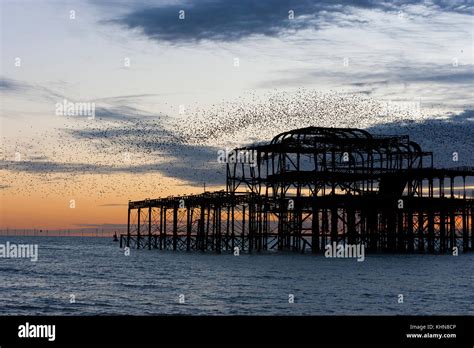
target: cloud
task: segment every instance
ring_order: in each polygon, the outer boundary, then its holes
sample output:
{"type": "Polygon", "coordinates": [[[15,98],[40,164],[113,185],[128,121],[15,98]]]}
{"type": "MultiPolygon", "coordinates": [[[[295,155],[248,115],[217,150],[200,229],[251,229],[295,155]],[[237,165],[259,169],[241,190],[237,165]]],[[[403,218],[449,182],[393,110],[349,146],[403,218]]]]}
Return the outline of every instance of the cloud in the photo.
{"type": "Polygon", "coordinates": [[[345,70],[334,68],[325,69],[324,67],[315,68],[291,69],[277,72],[277,78],[257,83],[256,88],[281,88],[323,85],[335,89],[352,93],[360,93],[373,96],[378,99],[412,99],[421,100],[426,104],[441,104],[455,106],[459,108],[469,108],[472,104],[472,86],[474,82],[474,65],[470,64],[461,65],[454,67],[450,64],[430,64],[406,62],[399,62],[391,65],[384,65],[374,64],[371,71],[357,66],[345,70]]]}
{"type": "MultiPolygon", "coordinates": [[[[124,26],[130,29],[141,29],[146,36],[152,39],[174,42],[189,42],[205,40],[226,41],[235,41],[256,34],[271,36],[276,36],[283,30],[288,29],[293,26],[297,28],[307,26],[307,22],[299,21],[291,22],[288,18],[288,11],[296,6],[290,5],[290,1],[259,1],[243,0],[230,3],[226,1],[206,1],[195,3],[170,4],[159,7],[138,9],[110,22],[124,26]],[[185,20],[180,20],[178,16],[180,10],[185,10],[185,20]]],[[[314,6],[305,1],[300,4],[296,5],[299,15],[309,14],[314,6]],[[307,6],[302,6],[304,2],[307,6]]]]}
{"type": "MultiPolygon", "coordinates": [[[[319,28],[318,20],[319,14],[327,15],[332,12],[342,12],[344,7],[331,1],[320,1],[316,2],[307,0],[297,1],[284,0],[266,1],[243,0],[232,2],[221,0],[212,0],[193,3],[187,2],[169,4],[158,7],[147,7],[138,9],[126,14],[119,18],[108,21],[108,23],[118,24],[129,29],[139,29],[150,39],[166,41],[172,43],[201,41],[206,40],[232,42],[255,35],[261,35],[271,37],[276,37],[287,31],[292,31],[310,28],[319,28]],[[181,20],[179,16],[180,11],[184,11],[185,18],[181,20]],[[294,19],[289,20],[289,11],[293,11],[294,19]]],[[[367,1],[346,1],[352,5],[364,7],[370,6],[373,2],[367,1]]]]}
{"type": "Polygon", "coordinates": [[[0,170],[5,170],[19,172],[40,174],[67,173],[100,173],[107,170],[109,167],[95,164],[75,163],[64,163],[52,161],[46,161],[0,161],[0,170]]]}
{"type": "Polygon", "coordinates": [[[17,80],[4,77],[0,77],[0,91],[3,92],[7,93],[12,92],[21,92],[31,88],[32,87],[28,84],[24,82],[17,80]]]}
{"type": "Polygon", "coordinates": [[[449,69],[452,71],[441,73],[436,73],[433,68],[432,74],[425,74],[420,76],[415,73],[410,76],[405,78],[406,81],[417,82],[434,82],[442,84],[465,84],[471,86],[474,82],[474,65],[468,65],[457,69],[449,69]]]}
{"type": "Polygon", "coordinates": [[[433,6],[434,6],[440,9],[440,10],[472,15],[474,11],[474,3],[472,2],[467,1],[437,0],[433,0],[432,2],[433,6]]]}
{"type": "Polygon", "coordinates": [[[158,166],[160,172],[166,176],[180,179],[196,185],[201,185],[204,181],[208,184],[224,185],[225,181],[226,165],[217,162],[217,154],[218,148],[210,146],[183,144],[173,144],[172,146],[168,146],[163,149],[163,153],[165,161],[158,166]]]}
{"type": "Polygon", "coordinates": [[[118,103],[129,102],[131,101],[136,102],[142,100],[143,98],[154,97],[163,95],[164,94],[148,93],[146,94],[136,94],[122,95],[109,97],[101,98],[96,99],[97,102],[103,102],[111,104],[111,103],[115,103],[120,102],[118,103]]]}
{"type": "Polygon", "coordinates": [[[338,69],[309,68],[284,70],[279,72],[283,75],[289,76],[260,83],[258,87],[283,86],[301,86],[314,83],[321,79],[338,83],[356,86],[377,85],[386,85],[392,83],[402,83],[435,82],[441,84],[455,84],[472,85],[474,82],[474,65],[467,64],[454,67],[448,64],[443,65],[435,64],[428,65],[424,64],[414,64],[410,62],[397,62],[396,65],[385,66],[374,64],[371,70],[367,71],[361,69],[356,66],[346,70],[338,69]]]}
{"type": "Polygon", "coordinates": [[[12,79],[5,77],[0,77],[0,92],[4,93],[15,94],[24,97],[25,95],[37,97],[50,101],[55,101],[64,99],[64,95],[44,86],[14,79],[12,79]]]}
{"type": "Polygon", "coordinates": [[[374,9],[389,12],[399,11],[408,5],[422,4],[427,8],[437,11],[445,11],[471,14],[473,6],[466,3],[455,3],[448,1],[436,1],[429,3],[421,1],[402,1],[385,2],[372,0],[350,1],[341,1],[323,0],[317,1],[303,0],[299,1],[283,0],[264,1],[244,0],[230,2],[225,0],[210,0],[191,3],[187,1],[168,3],[158,7],[152,7],[148,3],[137,5],[140,7],[118,17],[104,22],[120,25],[129,29],[137,29],[150,39],[175,43],[186,43],[206,40],[232,42],[255,35],[274,37],[293,31],[304,29],[318,29],[336,20],[336,25],[346,26],[351,23],[363,23],[364,21],[357,17],[344,18],[339,24],[332,14],[350,12],[350,8],[374,9]],[[290,9],[294,12],[294,19],[288,19],[290,9]],[[185,18],[181,20],[178,15],[180,11],[184,11],[185,18]]]}
{"type": "MultiPolygon", "coordinates": [[[[105,128],[92,126],[90,128],[68,129],[63,130],[74,139],[80,141],[86,140],[98,147],[92,153],[102,153],[106,151],[112,151],[111,158],[119,158],[113,165],[102,166],[79,165],[65,168],[61,165],[55,165],[51,170],[65,170],[107,173],[127,172],[132,173],[160,173],[165,176],[179,179],[194,184],[200,184],[204,182],[212,184],[224,184],[225,166],[217,162],[217,147],[203,145],[202,142],[190,143],[190,139],[180,134],[173,128],[167,129],[161,119],[151,118],[127,118],[131,113],[120,109],[120,112],[110,111],[106,117],[122,121],[116,125],[105,128]],[[147,158],[146,164],[134,165],[143,158],[147,158]],[[130,155],[130,160],[124,160],[124,154],[130,155]]],[[[98,112],[97,118],[103,118],[104,112],[98,112]]]]}
{"type": "Polygon", "coordinates": [[[204,181],[208,184],[225,185],[225,165],[217,162],[217,149],[213,147],[178,144],[169,144],[161,147],[161,154],[158,160],[152,163],[138,164],[134,164],[135,160],[130,164],[120,163],[111,165],[107,164],[71,163],[66,163],[51,161],[0,161],[0,170],[41,175],[48,174],[65,174],[73,176],[78,175],[93,175],[97,174],[104,175],[122,173],[120,174],[131,173],[136,174],[159,173],[165,176],[182,180],[195,185],[201,185],[204,181]]]}
{"type": "Polygon", "coordinates": [[[122,121],[144,117],[154,117],[155,115],[147,113],[144,111],[130,106],[122,105],[116,105],[118,106],[102,107],[97,107],[95,111],[95,118],[99,120],[107,120],[122,121]]]}

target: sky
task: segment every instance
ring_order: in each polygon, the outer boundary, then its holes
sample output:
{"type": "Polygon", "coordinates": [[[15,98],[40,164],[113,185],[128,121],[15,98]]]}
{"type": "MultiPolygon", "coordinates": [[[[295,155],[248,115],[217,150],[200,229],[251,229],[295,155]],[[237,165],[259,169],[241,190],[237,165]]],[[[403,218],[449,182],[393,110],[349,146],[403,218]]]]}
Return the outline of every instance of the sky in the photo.
{"type": "Polygon", "coordinates": [[[221,0],[187,1],[46,1],[0,0],[0,140],[0,228],[112,228],[126,224],[127,201],[154,197],[202,192],[204,183],[207,189],[223,189],[225,170],[216,160],[219,149],[268,140],[282,131],[305,126],[350,126],[388,134],[408,134],[428,151],[433,151],[437,166],[473,165],[474,74],[473,65],[474,6],[468,1],[255,1],[245,0],[233,2],[221,0]],[[59,114],[57,105],[70,102],[94,104],[94,116],[59,114]],[[452,163],[452,152],[459,152],[459,162],[452,163]]]}

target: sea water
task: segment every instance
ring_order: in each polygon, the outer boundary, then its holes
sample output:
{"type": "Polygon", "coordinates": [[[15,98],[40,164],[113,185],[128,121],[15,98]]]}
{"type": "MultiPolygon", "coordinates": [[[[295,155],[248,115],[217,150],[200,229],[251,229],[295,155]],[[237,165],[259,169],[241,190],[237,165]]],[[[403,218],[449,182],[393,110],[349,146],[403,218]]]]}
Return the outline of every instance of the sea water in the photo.
{"type": "Polygon", "coordinates": [[[0,315],[149,315],[172,314],[197,315],[435,315],[474,314],[474,252],[457,256],[443,255],[398,255],[366,254],[363,263],[353,258],[326,258],[322,255],[284,253],[244,254],[235,257],[232,253],[218,255],[210,253],[149,250],[132,250],[127,257],[117,243],[107,238],[65,237],[2,237],[0,243],[38,244],[38,258],[35,263],[26,258],[0,258],[0,315]]]}

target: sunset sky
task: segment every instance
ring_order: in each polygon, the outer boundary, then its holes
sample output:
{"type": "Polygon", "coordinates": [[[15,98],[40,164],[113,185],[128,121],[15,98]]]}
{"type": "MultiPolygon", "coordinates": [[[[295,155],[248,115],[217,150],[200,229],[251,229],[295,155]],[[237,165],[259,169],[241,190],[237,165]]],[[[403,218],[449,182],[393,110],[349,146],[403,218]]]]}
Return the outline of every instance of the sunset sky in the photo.
{"type": "Polygon", "coordinates": [[[470,1],[290,1],[83,1],[46,1],[0,0],[1,19],[0,36],[1,63],[0,74],[0,228],[111,228],[125,224],[127,201],[177,194],[202,192],[204,182],[207,189],[221,189],[225,183],[225,169],[217,162],[217,149],[270,139],[279,132],[299,126],[352,126],[380,132],[408,134],[439,159],[439,166],[473,165],[474,104],[473,5],[470,1]],[[74,103],[94,103],[96,117],[57,115],[56,106],[64,100],[74,103]],[[301,116],[287,120],[286,106],[301,116]],[[453,151],[459,152],[459,163],[449,163],[453,151]]]}

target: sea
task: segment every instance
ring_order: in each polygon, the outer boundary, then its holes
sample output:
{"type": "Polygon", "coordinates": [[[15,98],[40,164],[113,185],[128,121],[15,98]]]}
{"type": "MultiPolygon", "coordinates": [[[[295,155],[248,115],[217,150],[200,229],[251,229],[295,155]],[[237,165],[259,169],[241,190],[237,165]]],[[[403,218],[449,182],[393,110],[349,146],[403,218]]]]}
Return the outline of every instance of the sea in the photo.
{"type": "Polygon", "coordinates": [[[109,238],[86,237],[50,237],[0,236],[0,244],[38,244],[38,258],[36,262],[26,258],[0,258],[0,315],[68,315],[72,316],[113,315],[474,315],[474,252],[457,255],[408,255],[366,254],[363,263],[353,258],[329,258],[319,255],[272,252],[234,255],[196,252],[145,250],[131,250],[129,255],[109,238]]]}

